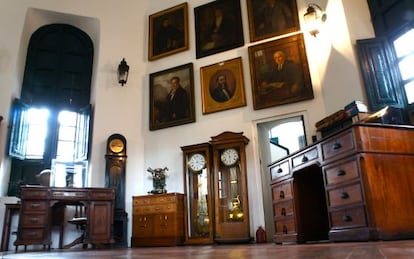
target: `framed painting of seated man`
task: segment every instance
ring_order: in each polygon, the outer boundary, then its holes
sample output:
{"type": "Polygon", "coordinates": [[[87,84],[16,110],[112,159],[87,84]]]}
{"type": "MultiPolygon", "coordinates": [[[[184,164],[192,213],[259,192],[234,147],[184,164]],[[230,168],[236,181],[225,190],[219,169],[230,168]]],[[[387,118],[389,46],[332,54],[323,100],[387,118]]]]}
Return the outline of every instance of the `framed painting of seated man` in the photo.
{"type": "Polygon", "coordinates": [[[312,99],[314,98],[304,42],[302,33],[295,35],[273,41],[260,44],[249,47],[249,57],[253,102],[254,110],[312,99]]]}

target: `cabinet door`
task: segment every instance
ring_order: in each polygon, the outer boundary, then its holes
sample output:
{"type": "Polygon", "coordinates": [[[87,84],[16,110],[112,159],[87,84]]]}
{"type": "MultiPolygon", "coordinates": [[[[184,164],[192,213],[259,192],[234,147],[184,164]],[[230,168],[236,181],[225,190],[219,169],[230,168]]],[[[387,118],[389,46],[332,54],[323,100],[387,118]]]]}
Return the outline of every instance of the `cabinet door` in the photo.
{"type": "Polygon", "coordinates": [[[88,232],[90,241],[93,243],[111,243],[111,233],[113,221],[113,207],[111,201],[94,201],[89,204],[88,210],[89,230],[88,232]]]}
{"type": "Polygon", "coordinates": [[[174,236],[175,234],[176,225],[175,214],[167,213],[163,213],[158,215],[154,215],[154,237],[163,237],[174,236]]]}
{"type": "Polygon", "coordinates": [[[135,215],[133,219],[133,233],[133,237],[152,237],[153,235],[154,226],[153,221],[153,215],[135,215]]]}

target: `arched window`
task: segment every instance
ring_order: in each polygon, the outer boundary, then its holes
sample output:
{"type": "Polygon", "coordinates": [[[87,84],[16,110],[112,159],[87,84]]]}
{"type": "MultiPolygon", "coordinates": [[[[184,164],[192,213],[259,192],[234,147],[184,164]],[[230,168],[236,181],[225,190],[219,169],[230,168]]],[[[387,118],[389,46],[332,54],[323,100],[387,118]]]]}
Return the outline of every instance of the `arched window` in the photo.
{"type": "Polygon", "coordinates": [[[21,98],[13,101],[10,137],[9,154],[12,158],[12,162],[8,195],[16,195],[19,184],[39,184],[38,177],[39,172],[45,169],[53,169],[52,184],[69,186],[85,184],[90,131],[90,106],[90,91],[93,59],[93,45],[89,36],[79,29],[67,24],[51,24],[40,28],[32,34],[29,44],[21,93],[21,98]]]}

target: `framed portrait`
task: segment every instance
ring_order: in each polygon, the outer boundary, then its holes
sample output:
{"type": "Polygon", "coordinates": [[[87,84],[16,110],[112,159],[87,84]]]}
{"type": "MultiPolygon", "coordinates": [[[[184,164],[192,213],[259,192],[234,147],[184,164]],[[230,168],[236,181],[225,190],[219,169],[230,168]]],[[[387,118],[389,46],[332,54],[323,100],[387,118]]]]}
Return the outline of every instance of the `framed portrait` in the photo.
{"type": "Polygon", "coordinates": [[[239,107],[246,106],[246,100],[244,86],[242,63],[242,62],[240,57],[200,68],[200,77],[202,92],[202,110],[203,114],[206,114],[220,111],[239,107]]]}
{"type": "Polygon", "coordinates": [[[187,50],[189,48],[188,35],[188,7],[187,3],[184,3],[153,14],[149,16],[149,38],[148,59],[151,61],[180,52],[187,50]]]}
{"type": "Polygon", "coordinates": [[[254,0],[246,0],[247,4],[249,24],[249,29],[250,41],[253,42],[264,39],[300,30],[298,12],[296,0],[264,0],[260,1],[254,0]]]}
{"type": "Polygon", "coordinates": [[[248,47],[251,79],[251,83],[254,109],[260,109],[285,104],[306,100],[314,98],[304,42],[303,34],[301,33],[292,36],[248,47]]]}
{"type": "Polygon", "coordinates": [[[204,5],[194,8],[196,40],[196,59],[217,53],[239,47],[244,45],[243,31],[240,4],[240,0],[227,0],[225,1],[214,1],[204,5]]]}
{"type": "Polygon", "coordinates": [[[150,130],[155,130],[190,123],[195,122],[194,95],[194,88],[193,67],[192,63],[182,65],[150,74],[150,119],[149,126],[150,130]]]}

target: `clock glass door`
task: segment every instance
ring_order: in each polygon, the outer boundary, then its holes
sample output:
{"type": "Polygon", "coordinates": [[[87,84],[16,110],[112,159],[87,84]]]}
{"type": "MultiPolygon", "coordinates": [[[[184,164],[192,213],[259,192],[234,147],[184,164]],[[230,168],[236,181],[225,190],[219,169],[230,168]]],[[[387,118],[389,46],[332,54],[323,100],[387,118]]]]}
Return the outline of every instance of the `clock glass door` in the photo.
{"type": "Polygon", "coordinates": [[[188,238],[210,237],[210,218],[208,206],[208,190],[209,186],[208,181],[208,172],[206,168],[204,168],[199,171],[193,171],[189,168],[187,176],[187,183],[188,216],[188,220],[189,225],[188,230],[188,238]]]}
{"type": "Polygon", "coordinates": [[[213,212],[212,177],[211,166],[211,148],[209,142],[180,147],[183,151],[184,181],[185,205],[185,220],[186,244],[204,244],[213,243],[213,225],[214,227],[213,212]]]}
{"type": "MultiPolygon", "coordinates": [[[[243,221],[244,217],[243,208],[244,206],[243,195],[241,194],[242,190],[241,179],[240,162],[237,160],[233,165],[229,166],[225,165],[223,159],[219,170],[217,176],[218,195],[220,203],[218,207],[219,211],[219,222],[234,222],[243,221]]],[[[225,154],[226,150],[221,153],[225,154]]]]}

